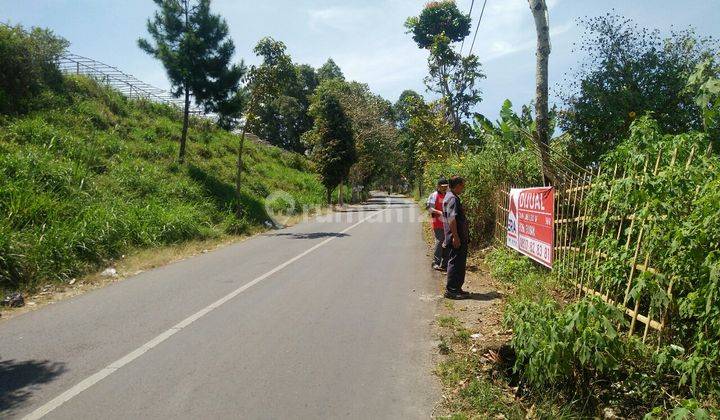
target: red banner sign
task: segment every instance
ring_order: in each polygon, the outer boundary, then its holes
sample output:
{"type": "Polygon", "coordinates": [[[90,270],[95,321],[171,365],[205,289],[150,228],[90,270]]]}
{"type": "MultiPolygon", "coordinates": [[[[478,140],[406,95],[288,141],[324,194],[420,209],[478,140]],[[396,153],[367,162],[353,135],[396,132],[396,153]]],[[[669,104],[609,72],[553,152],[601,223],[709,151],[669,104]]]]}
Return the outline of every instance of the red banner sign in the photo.
{"type": "Polygon", "coordinates": [[[547,267],[552,268],[553,260],[554,232],[554,187],[538,187],[537,188],[511,189],[509,200],[509,211],[507,229],[507,246],[524,254],[547,267]]]}

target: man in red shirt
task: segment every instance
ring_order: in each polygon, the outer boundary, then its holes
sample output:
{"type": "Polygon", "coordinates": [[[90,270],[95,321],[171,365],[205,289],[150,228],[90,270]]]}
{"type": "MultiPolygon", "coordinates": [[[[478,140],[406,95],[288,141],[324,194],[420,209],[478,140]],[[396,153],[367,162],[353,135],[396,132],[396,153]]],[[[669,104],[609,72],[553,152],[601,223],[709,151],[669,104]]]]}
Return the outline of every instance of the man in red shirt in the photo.
{"type": "Polygon", "coordinates": [[[432,226],[435,239],[435,243],[433,259],[433,269],[440,271],[446,271],[447,267],[447,249],[444,245],[444,230],[443,207],[443,202],[448,186],[448,182],[445,178],[441,177],[438,181],[436,190],[427,198],[426,207],[430,214],[432,219],[432,226]]]}

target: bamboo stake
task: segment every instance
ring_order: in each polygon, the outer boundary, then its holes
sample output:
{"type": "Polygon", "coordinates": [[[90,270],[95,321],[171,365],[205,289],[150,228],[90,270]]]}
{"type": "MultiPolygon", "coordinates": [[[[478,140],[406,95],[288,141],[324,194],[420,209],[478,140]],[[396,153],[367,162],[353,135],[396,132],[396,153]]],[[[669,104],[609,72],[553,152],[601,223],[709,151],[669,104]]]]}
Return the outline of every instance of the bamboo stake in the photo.
{"type": "MultiPolygon", "coordinates": [[[[615,185],[613,181],[610,186],[610,190],[607,203],[605,207],[603,218],[607,219],[609,214],[610,207],[615,185]]],[[[598,252],[596,255],[594,270],[596,272],[599,266],[600,256],[598,252]]],[[[612,180],[615,180],[617,176],[618,164],[616,163],[613,169],[612,180]]],[[[603,225],[600,238],[604,237],[606,229],[607,223],[603,223],[603,225]]],[[[602,290],[600,290],[600,291],[602,295],[602,290]]],[[[588,231],[588,236],[590,233],[588,231]]]]}
{"type": "MultiPolygon", "coordinates": [[[[674,284],[675,277],[673,276],[669,281],[668,288],[667,286],[666,292],[668,299],[668,305],[664,308],[662,316],[661,315],[660,331],[663,331],[668,322],[669,310],[672,304],[672,292],[674,284]]],[[[696,151],[696,147],[694,145],[685,166],[685,171],[689,170],[691,164],[694,159],[694,156],[696,151]]],[[[697,197],[700,191],[700,186],[698,185],[695,190],[693,196],[693,202],[697,197]]],[[[706,156],[710,156],[712,149],[712,143],[710,143],[706,151],[706,156]]],[[[662,333],[658,337],[658,348],[660,347],[662,340],[662,333]]]]}
{"type": "MultiPolygon", "coordinates": [[[[580,262],[580,274],[581,284],[585,274],[588,249],[587,236],[585,230],[585,222],[589,205],[589,204],[585,198],[585,193],[586,189],[581,190],[580,205],[580,211],[582,214],[580,222],[580,228],[579,239],[582,243],[582,262],[580,262]]],[[[584,183],[587,184],[591,182],[585,175],[584,177],[585,181],[584,183]]],[[[590,270],[587,270],[588,274],[588,284],[590,281],[590,270]]],[[[598,168],[598,176],[600,173],[601,168],[598,168]]],[[[580,242],[577,247],[581,247],[580,242]]],[[[588,229],[588,235],[589,233],[589,227],[588,229]]]]}
{"type": "MultiPolygon", "coordinates": [[[[637,318],[637,313],[639,310],[639,306],[641,301],[640,296],[637,296],[635,304],[635,311],[636,313],[633,318],[629,332],[629,336],[633,334],[635,325],[637,318]]],[[[657,158],[652,172],[652,176],[657,176],[662,154],[662,150],[659,150],[657,158]]],[[[644,265],[645,271],[649,271],[648,266],[652,249],[648,246],[647,252],[646,252],[644,265]]],[[[673,156],[671,160],[670,167],[672,167],[676,160],[678,150],[676,146],[673,152],[673,156]]],[[[644,219],[641,229],[641,234],[644,234],[646,222],[644,219]]],[[[649,307],[648,320],[648,324],[646,324],[646,330],[648,325],[651,320],[650,315],[650,309],[649,307]]],[[[628,289],[626,289],[626,301],[630,285],[630,278],[628,284],[628,289]]],[[[647,230],[651,230],[654,223],[651,221],[647,230]]],[[[638,240],[638,249],[640,246],[642,241],[638,240]]],[[[649,205],[648,203],[645,208],[646,213],[649,205]]],[[[643,343],[645,340],[646,332],[643,338],[643,343]]],[[[634,267],[631,270],[632,273],[634,271],[634,267]]]]}
{"type": "MultiPolygon", "coordinates": [[[[568,261],[568,268],[573,272],[568,274],[572,277],[576,277],[574,263],[575,259],[574,254],[570,254],[568,261]]],[[[575,218],[575,203],[574,198],[569,198],[578,194],[575,192],[569,196],[568,207],[569,207],[571,216],[575,218]],[[572,201],[572,207],[570,205],[572,201]]],[[[566,230],[565,242],[568,247],[572,239],[570,231],[574,229],[572,227],[569,223],[566,230]]],[[[571,188],[575,181],[574,177],[571,181],[571,188]]],[[[577,289],[577,296],[579,296],[581,289],[577,289]]]]}
{"type": "Polygon", "coordinates": [[[553,271],[555,272],[555,275],[557,275],[557,270],[553,270],[558,262],[557,254],[558,254],[556,245],[557,231],[557,225],[555,221],[559,211],[558,207],[559,195],[559,189],[557,187],[554,195],[553,206],[553,220],[552,225],[553,239],[551,247],[553,271]]]}
{"type": "MultiPolygon", "coordinates": [[[[555,239],[556,243],[555,249],[558,249],[557,256],[557,260],[555,265],[556,279],[561,281],[561,273],[564,271],[566,250],[564,248],[563,236],[562,236],[566,226],[560,224],[556,233],[555,239]]],[[[559,190],[556,198],[558,219],[562,220],[564,213],[564,202],[567,190],[565,182],[564,182],[559,190]]]]}
{"type": "MultiPolygon", "coordinates": [[[[628,334],[628,336],[632,336],[634,332],[635,326],[637,319],[639,308],[640,302],[641,300],[639,295],[635,300],[634,313],[628,334]]],[[[646,267],[649,261],[650,252],[646,252],[645,263],[646,267]]]]}

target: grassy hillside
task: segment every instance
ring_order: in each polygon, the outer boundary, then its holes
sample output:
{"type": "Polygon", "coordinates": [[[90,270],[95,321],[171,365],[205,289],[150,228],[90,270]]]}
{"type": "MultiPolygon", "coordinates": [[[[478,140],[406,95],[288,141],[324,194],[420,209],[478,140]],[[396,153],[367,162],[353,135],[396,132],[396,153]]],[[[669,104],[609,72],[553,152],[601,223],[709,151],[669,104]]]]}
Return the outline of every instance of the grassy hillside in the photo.
{"type": "Polygon", "coordinates": [[[131,249],[153,247],[190,240],[242,233],[266,221],[264,197],[276,190],[286,191],[294,197],[296,209],[323,202],[323,188],[304,157],[247,141],[243,192],[244,218],[238,221],[233,215],[236,156],[238,137],[202,121],[193,121],[190,131],[187,163],[181,167],[175,162],[182,122],[173,108],[144,101],[133,101],[86,78],[71,77],[66,79],[60,92],[44,92],[41,108],[19,117],[0,116],[0,289],[26,289],[47,281],[62,281],[93,269],[131,249]]]}

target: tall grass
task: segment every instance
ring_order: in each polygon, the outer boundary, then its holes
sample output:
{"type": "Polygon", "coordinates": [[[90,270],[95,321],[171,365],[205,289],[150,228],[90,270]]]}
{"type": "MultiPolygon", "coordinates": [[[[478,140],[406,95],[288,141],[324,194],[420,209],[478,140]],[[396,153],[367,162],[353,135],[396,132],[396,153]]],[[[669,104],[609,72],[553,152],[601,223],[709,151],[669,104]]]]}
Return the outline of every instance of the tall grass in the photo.
{"type": "Polygon", "coordinates": [[[324,199],[324,190],[305,157],[248,141],[242,190],[243,219],[236,220],[234,214],[235,197],[234,186],[238,137],[199,120],[193,121],[190,128],[187,165],[180,166],[175,161],[181,125],[176,109],[145,101],[133,101],[84,77],[65,78],[62,92],[48,92],[46,107],[21,116],[0,116],[0,289],[27,289],[49,281],[63,281],[98,267],[133,248],[155,247],[195,239],[211,238],[230,233],[240,233],[266,221],[264,197],[279,189],[293,196],[296,211],[306,205],[320,205],[324,199]]]}

